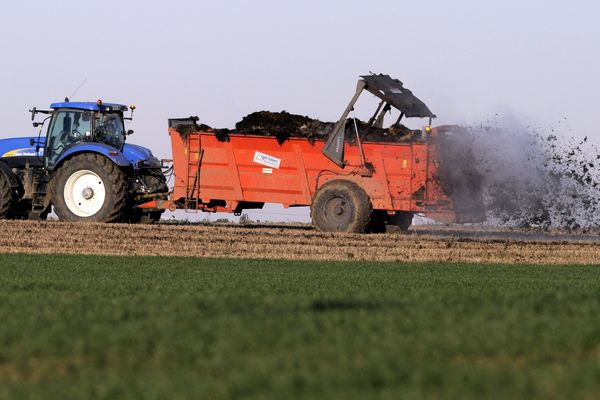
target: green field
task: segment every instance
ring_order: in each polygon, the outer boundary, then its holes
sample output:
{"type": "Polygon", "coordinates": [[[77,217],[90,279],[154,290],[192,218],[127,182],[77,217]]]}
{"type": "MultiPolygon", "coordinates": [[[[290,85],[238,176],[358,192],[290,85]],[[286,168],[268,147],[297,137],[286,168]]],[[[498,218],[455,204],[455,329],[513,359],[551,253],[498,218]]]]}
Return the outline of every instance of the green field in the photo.
{"type": "Polygon", "coordinates": [[[403,398],[596,398],[600,390],[600,267],[369,263],[336,263],[160,258],[0,255],[0,398],[99,398],[166,399],[189,398],[322,398],[326,399],[403,398]]]}

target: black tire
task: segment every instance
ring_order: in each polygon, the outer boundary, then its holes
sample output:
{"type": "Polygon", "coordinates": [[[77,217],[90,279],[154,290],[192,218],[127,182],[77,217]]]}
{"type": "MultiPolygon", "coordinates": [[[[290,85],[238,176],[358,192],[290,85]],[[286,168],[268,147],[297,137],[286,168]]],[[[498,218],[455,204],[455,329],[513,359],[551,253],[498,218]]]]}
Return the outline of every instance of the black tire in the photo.
{"type": "MultiPolygon", "coordinates": [[[[60,220],[71,221],[114,222],[118,222],[123,219],[127,203],[125,175],[120,168],[107,158],[99,154],[88,153],[76,156],[66,161],[54,174],[51,185],[51,197],[55,212],[60,220]],[[92,211],[97,208],[96,212],[90,215],[81,212],[77,205],[82,206],[82,203],[78,203],[73,197],[67,198],[69,190],[65,191],[65,185],[71,186],[70,179],[76,179],[77,174],[81,174],[85,171],[91,172],[101,179],[97,183],[97,188],[104,191],[104,200],[95,207],[91,207],[92,211]]],[[[94,199],[95,194],[92,189],[91,198],[86,200],[94,199]]],[[[75,189],[73,194],[77,194],[75,189]]],[[[101,199],[100,195],[97,200],[101,199]]]]}
{"type": "Polygon", "coordinates": [[[411,225],[413,220],[414,213],[410,212],[402,211],[398,211],[393,215],[389,217],[389,223],[398,227],[402,231],[407,231],[411,225]]]}
{"type": "Polygon", "coordinates": [[[356,183],[346,180],[333,180],[323,185],[315,194],[311,207],[311,219],[316,228],[322,231],[329,232],[351,232],[360,233],[365,232],[370,221],[372,212],[372,205],[370,199],[363,189],[359,187],[356,183]]]}
{"type": "Polygon", "coordinates": [[[383,210],[373,210],[369,224],[367,228],[367,233],[385,233],[387,229],[386,228],[386,224],[388,220],[388,215],[387,211],[383,210]]]}
{"type": "Polygon", "coordinates": [[[163,211],[151,211],[151,212],[143,214],[140,220],[140,223],[145,224],[152,224],[159,221],[162,215],[163,211]]]}
{"type": "Polygon", "coordinates": [[[128,217],[126,218],[125,222],[133,224],[152,224],[159,221],[164,211],[165,210],[155,211],[143,212],[139,209],[133,208],[129,213],[128,217]]]}
{"type": "Polygon", "coordinates": [[[8,181],[5,175],[0,171],[0,219],[7,219],[11,210],[13,202],[13,195],[12,190],[8,181]]]}

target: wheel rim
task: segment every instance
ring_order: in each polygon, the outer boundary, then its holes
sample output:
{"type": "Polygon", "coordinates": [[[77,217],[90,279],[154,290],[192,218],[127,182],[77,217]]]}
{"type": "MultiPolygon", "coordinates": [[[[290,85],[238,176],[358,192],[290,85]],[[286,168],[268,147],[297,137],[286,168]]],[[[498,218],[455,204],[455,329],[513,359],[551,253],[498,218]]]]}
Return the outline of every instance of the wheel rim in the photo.
{"type": "Polygon", "coordinates": [[[350,203],[344,197],[336,196],[326,201],[324,205],[324,215],[327,225],[335,227],[338,230],[343,230],[351,221],[353,211],[350,203]]]}
{"type": "Polygon", "coordinates": [[[79,217],[88,217],[92,216],[101,210],[104,204],[106,194],[105,190],[105,186],[101,178],[94,172],[87,170],[81,170],[72,174],[68,179],[64,188],[64,198],[67,208],[74,214],[79,217]]]}

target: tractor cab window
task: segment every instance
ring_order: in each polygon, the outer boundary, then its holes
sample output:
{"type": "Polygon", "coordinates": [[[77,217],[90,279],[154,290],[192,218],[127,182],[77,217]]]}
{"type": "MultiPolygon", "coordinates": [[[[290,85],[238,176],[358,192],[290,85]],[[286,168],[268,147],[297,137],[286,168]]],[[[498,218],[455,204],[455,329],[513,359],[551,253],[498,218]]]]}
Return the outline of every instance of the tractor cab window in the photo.
{"type": "Polygon", "coordinates": [[[96,115],[95,122],[95,135],[97,140],[117,149],[121,149],[124,143],[125,134],[122,116],[120,113],[101,113],[96,115]]]}
{"type": "Polygon", "coordinates": [[[45,153],[48,167],[52,167],[58,158],[67,148],[76,143],[91,138],[91,113],[87,111],[69,110],[55,112],[48,132],[47,145],[45,153]]]}

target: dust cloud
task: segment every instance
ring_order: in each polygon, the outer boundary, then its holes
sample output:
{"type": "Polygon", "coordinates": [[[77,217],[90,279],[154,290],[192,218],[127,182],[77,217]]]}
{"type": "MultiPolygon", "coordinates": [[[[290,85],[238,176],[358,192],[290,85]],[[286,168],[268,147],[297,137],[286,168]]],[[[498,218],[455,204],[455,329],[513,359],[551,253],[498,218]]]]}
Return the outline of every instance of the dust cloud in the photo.
{"type": "Polygon", "coordinates": [[[597,168],[600,163],[600,154],[596,146],[585,137],[581,139],[557,134],[551,129],[547,131],[523,125],[514,118],[497,117],[474,126],[470,126],[446,137],[441,145],[460,150],[449,154],[469,154],[473,157],[456,157],[447,161],[447,167],[455,170],[454,174],[466,180],[476,176],[479,181],[487,211],[487,224],[492,225],[541,228],[586,229],[600,226],[600,215],[597,211],[600,203],[600,176],[597,168]]]}

